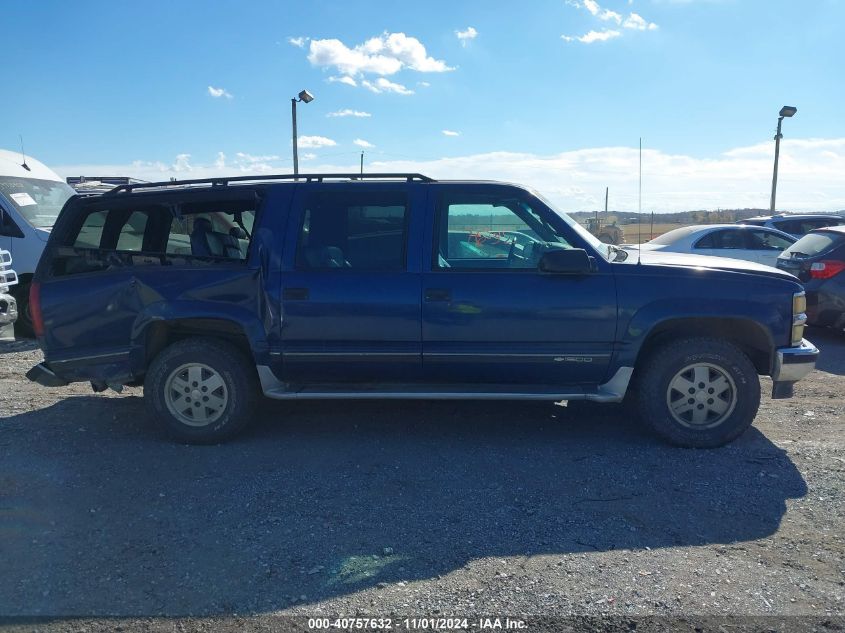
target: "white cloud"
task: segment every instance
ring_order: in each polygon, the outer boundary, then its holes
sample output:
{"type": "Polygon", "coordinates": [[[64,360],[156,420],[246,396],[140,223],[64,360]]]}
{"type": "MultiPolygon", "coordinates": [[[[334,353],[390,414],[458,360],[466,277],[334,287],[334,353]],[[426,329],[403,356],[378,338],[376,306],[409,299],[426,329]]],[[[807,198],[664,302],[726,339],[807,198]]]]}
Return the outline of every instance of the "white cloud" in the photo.
{"type": "Polygon", "coordinates": [[[443,135],[451,137],[455,137],[460,136],[460,132],[455,131],[446,129],[442,130],[443,135]]]}
{"type": "Polygon", "coordinates": [[[575,2],[574,6],[582,6],[588,10],[594,16],[598,14],[600,10],[598,3],[593,0],[583,0],[583,5],[579,5],[575,2]]]}
{"type": "Polygon", "coordinates": [[[184,172],[188,172],[192,171],[192,167],[190,163],[191,154],[186,153],[181,153],[176,156],[174,163],[170,167],[174,172],[179,173],[184,172]]]}
{"type": "MultiPolygon", "coordinates": [[[[584,9],[592,15],[602,21],[611,21],[627,29],[636,30],[656,30],[658,25],[645,19],[637,13],[631,12],[623,22],[623,17],[620,13],[607,9],[602,8],[596,0],[566,0],[566,4],[580,9],[584,9]]],[[[606,29],[601,32],[591,31],[582,37],[562,36],[563,40],[570,41],[578,40],[587,43],[595,41],[605,41],[613,37],[617,37],[620,33],[606,29]],[[599,38],[600,34],[614,33],[614,35],[599,38]],[[590,34],[594,34],[591,39],[585,40],[590,34]]]]}
{"type": "Polygon", "coordinates": [[[328,113],[326,116],[330,118],[344,117],[368,118],[372,116],[369,112],[353,110],[348,108],[328,113]]]}
{"type": "Polygon", "coordinates": [[[210,96],[214,98],[219,98],[224,97],[227,99],[232,99],[233,95],[223,88],[219,88],[209,85],[207,89],[210,96]]]}
{"type": "Polygon", "coordinates": [[[263,162],[267,162],[276,161],[281,158],[277,155],[252,155],[247,153],[241,152],[236,152],[236,158],[241,161],[250,163],[263,162]]]}
{"type": "Polygon", "coordinates": [[[462,46],[466,47],[470,41],[476,38],[478,34],[477,30],[474,27],[470,26],[466,28],[468,29],[462,31],[458,30],[455,31],[455,34],[461,43],[462,46]]]}
{"type": "Polygon", "coordinates": [[[304,160],[313,160],[317,158],[317,154],[313,153],[303,153],[300,158],[304,160]]]}
{"type": "MultiPolygon", "coordinates": [[[[602,207],[605,186],[609,183],[612,206],[624,212],[637,209],[638,151],[636,147],[601,147],[579,149],[548,155],[529,154],[503,151],[431,160],[371,162],[371,167],[385,172],[419,172],[437,178],[495,179],[519,183],[536,188],[564,211],[591,210],[602,207]]],[[[766,208],[770,197],[773,144],[770,139],[750,146],[734,148],[707,158],[668,153],[655,149],[643,149],[643,209],[661,212],[701,209],[766,208]]],[[[778,209],[804,212],[845,210],[845,141],[845,137],[830,139],[786,139],[781,146],[778,194],[778,209]]],[[[64,177],[84,173],[114,173],[154,181],[165,181],[171,178],[203,178],[237,173],[254,174],[290,172],[290,160],[283,160],[222,166],[213,156],[205,163],[194,163],[186,152],[172,161],[139,161],[115,164],[82,164],[59,166],[54,169],[64,177]]],[[[327,172],[358,172],[358,157],[338,164],[321,161],[309,165],[309,170],[327,172]]]]}
{"type": "Polygon", "coordinates": [[[336,146],[337,144],[335,141],[329,138],[321,136],[299,136],[298,141],[298,147],[305,149],[312,149],[316,148],[336,146]]]}
{"type": "Polygon", "coordinates": [[[596,31],[592,30],[582,36],[572,36],[562,35],[561,38],[568,42],[577,41],[587,44],[606,41],[620,36],[621,32],[617,30],[612,30],[606,29],[601,31],[596,31]]]}
{"type": "Polygon", "coordinates": [[[431,84],[429,82],[425,81],[420,81],[416,83],[421,87],[425,87],[426,88],[431,86],[431,84]]]}
{"type": "Polygon", "coordinates": [[[655,30],[659,27],[655,23],[646,21],[642,16],[632,12],[625,21],[623,25],[624,28],[638,30],[655,30]]]}
{"type": "Polygon", "coordinates": [[[331,76],[326,80],[331,83],[340,83],[356,87],[357,83],[353,77],[347,76],[331,76]]]}
{"type": "Polygon", "coordinates": [[[287,42],[292,45],[299,48],[304,48],[305,44],[309,39],[308,37],[298,36],[300,37],[287,37],[287,42]]]}
{"type": "Polygon", "coordinates": [[[375,93],[384,93],[386,92],[407,95],[414,94],[414,91],[401,84],[389,81],[383,77],[379,77],[373,83],[368,80],[362,80],[360,85],[375,93]]]}
{"type": "Polygon", "coordinates": [[[333,67],[345,76],[356,76],[361,74],[392,75],[404,68],[422,72],[442,72],[454,70],[443,61],[429,56],[424,46],[418,39],[402,33],[386,33],[369,39],[363,43],[350,48],[337,39],[310,40],[308,59],[312,65],[323,67],[333,67]]]}
{"type": "Polygon", "coordinates": [[[364,148],[371,148],[375,147],[375,145],[365,140],[361,139],[355,139],[354,141],[353,139],[353,144],[359,147],[364,148]]]}

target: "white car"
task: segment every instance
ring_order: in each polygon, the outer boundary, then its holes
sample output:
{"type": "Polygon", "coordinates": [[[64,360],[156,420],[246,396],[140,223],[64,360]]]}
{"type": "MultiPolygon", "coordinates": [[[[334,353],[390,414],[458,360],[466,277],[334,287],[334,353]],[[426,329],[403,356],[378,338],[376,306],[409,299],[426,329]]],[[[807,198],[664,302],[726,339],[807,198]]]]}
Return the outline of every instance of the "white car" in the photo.
{"type": "MultiPolygon", "coordinates": [[[[762,227],[732,224],[715,224],[684,227],[670,231],[641,245],[642,251],[661,251],[725,257],[755,262],[775,267],[779,254],[795,242],[795,238],[781,231],[762,227]]],[[[637,251],[638,245],[623,245],[628,250],[637,251]]]]}
{"type": "Polygon", "coordinates": [[[31,324],[28,306],[29,284],[54,222],[65,202],[76,192],[56,174],[42,163],[29,156],[24,158],[21,154],[0,149],[0,250],[9,251],[14,260],[19,282],[9,293],[17,299],[18,319],[16,325],[18,335],[31,335],[31,324]]]}
{"type": "Polygon", "coordinates": [[[7,251],[0,249],[0,341],[14,340],[14,332],[13,325],[17,317],[17,304],[16,300],[12,295],[8,294],[11,286],[17,284],[17,276],[14,270],[10,269],[11,261],[11,254],[7,251]]]}

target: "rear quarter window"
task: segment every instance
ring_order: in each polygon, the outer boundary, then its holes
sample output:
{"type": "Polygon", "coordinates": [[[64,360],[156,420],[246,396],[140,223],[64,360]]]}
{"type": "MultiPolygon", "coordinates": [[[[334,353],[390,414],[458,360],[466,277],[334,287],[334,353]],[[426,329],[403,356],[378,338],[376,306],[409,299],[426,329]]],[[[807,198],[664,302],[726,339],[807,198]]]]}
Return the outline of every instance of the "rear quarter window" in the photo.
{"type": "Polygon", "coordinates": [[[78,221],[68,229],[52,257],[50,271],[55,276],[101,271],[122,266],[182,264],[186,265],[237,264],[245,262],[248,255],[258,200],[252,197],[242,200],[184,202],[180,204],[134,204],[122,201],[112,208],[103,208],[101,200],[87,210],[83,210],[78,221]]]}

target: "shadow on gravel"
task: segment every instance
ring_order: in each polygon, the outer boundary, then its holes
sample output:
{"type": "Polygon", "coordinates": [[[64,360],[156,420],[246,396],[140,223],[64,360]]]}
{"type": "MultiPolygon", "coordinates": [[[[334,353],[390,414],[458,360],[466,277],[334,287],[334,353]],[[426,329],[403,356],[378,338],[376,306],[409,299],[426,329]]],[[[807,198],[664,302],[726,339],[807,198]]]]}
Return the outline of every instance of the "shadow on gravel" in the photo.
{"type": "Polygon", "coordinates": [[[806,335],[808,339],[818,347],[820,351],[819,358],[817,362],[817,369],[827,372],[839,375],[845,375],[845,333],[831,329],[813,328],[809,328],[806,335]]]}
{"type": "Polygon", "coordinates": [[[806,495],[806,484],[788,456],[754,429],[724,450],[696,451],[666,447],[615,414],[575,411],[545,403],[326,402],[267,404],[251,433],[227,445],[206,448],[169,443],[147,422],[140,398],[72,397],[46,409],[0,419],[0,615],[118,615],[258,613],[282,609],[297,600],[315,601],[395,582],[437,578],[480,558],[734,543],[771,536],[778,528],[788,499],[806,495]]]}

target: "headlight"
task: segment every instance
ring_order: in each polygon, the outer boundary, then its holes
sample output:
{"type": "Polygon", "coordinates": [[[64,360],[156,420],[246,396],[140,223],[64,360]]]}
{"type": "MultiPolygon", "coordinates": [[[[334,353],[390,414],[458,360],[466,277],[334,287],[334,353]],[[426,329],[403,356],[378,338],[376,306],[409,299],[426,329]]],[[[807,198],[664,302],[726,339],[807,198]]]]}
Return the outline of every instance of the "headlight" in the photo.
{"type": "Polygon", "coordinates": [[[807,319],[806,312],[807,301],[805,292],[801,291],[793,294],[792,311],[792,318],[791,345],[794,346],[800,345],[804,335],[804,330],[807,319]]]}

